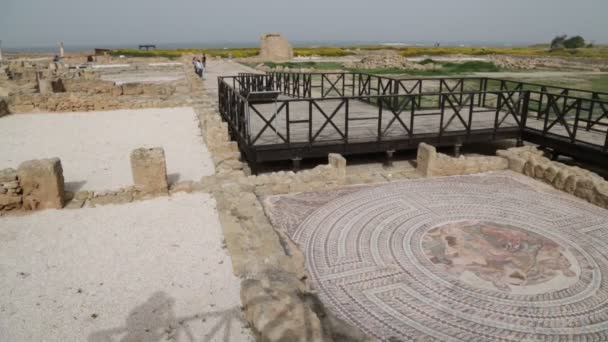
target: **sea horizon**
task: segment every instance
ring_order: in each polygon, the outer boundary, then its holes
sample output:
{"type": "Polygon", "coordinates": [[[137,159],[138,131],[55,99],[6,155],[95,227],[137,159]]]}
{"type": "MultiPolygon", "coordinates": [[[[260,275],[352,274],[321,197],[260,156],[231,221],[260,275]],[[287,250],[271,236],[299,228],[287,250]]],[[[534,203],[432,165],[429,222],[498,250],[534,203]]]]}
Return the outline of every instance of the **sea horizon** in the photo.
{"type": "MultiPolygon", "coordinates": [[[[418,47],[432,47],[438,44],[445,47],[523,47],[543,43],[535,42],[492,42],[458,41],[394,41],[390,40],[382,41],[317,41],[305,40],[299,41],[295,40],[290,43],[295,47],[305,47],[334,46],[338,47],[357,46],[418,47]]],[[[138,48],[138,46],[146,44],[155,45],[157,49],[161,49],[212,48],[254,48],[259,47],[259,41],[205,42],[153,42],[143,41],[138,43],[109,44],[105,43],[93,44],[71,44],[68,42],[64,42],[64,48],[66,52],[76,52],[91,51],[96,48],[111,49],[138,48]]],[[[53,53],[58,51],[58,44],[27,44],[21,45],[17,44],[13,45],[6,43],[2,45],[2,50],[7,53],[53,53]]]]}

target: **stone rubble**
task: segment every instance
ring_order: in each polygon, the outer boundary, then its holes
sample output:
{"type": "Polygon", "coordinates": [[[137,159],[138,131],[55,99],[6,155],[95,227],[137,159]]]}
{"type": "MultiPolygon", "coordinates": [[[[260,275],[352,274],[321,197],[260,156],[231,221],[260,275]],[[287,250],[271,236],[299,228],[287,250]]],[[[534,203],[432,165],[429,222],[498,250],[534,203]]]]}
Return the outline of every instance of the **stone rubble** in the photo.
{"type": "Polygon", "coordinates": [[[358,62],[348,62],[343,65],[348,68],[365,69],[381,69],[396,68],[414,70],[439,70],[443,67],[439,64],[433,63],[421,64],[410,61],[405,57],[393,52],[386,52],[384,53],[372,54],[365,56],[358,62]]]}
{"type": "Polygon", "coordinates": [[[608,68],[608,64],[605,60],[597,59],[573,58],[551,57],[514,56],[508,55],[491,55],[487,58],[500,68],[511,70],[555,69],[560,70],[574,70],[596,72],[608,68]]]}
{"type": "Polygon", "coordinates": [[[9,210],[20,209],[22,204],[22,189],[18,180],[18,175],[17,171],[11,168],[7,168],[9,169],[0,170],[0,211],[4,210],[8,211],[9,210]]]}

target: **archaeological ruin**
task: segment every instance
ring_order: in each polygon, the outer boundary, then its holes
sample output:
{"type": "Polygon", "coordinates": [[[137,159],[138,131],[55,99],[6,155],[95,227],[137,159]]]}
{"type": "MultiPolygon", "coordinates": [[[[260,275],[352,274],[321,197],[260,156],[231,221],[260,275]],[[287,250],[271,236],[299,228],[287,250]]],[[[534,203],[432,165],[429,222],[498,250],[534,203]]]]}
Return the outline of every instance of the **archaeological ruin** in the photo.
{"type": "MultiPolygon", "coordinates": [[[[245,64],[209,57],[205,79],[194,74],[189,53],[178,59],[98,56],[95,62],[67,53],[61,63],[45,58],[14,58],[0,65],[0,260],[9,260],[0,269],[0,325],[12,341],[34,339],[108,341],[124,339],[189,341],[189,336],[238,341],[438,341],[607,340],[608,262],[608,182],[602,175],[608,167],[608,93],[486,77],[399,78],[356,72],[260,72],[245,64]]],[[[252,61],[289,61],[294,50],[281,35],[263,35],[261,54],[252,61]]]]}
{"type": "Polygon", "coordinates": [[[261,39],[260,50],[260,59],[267,61],[279,62],[291,60],[294,56],[292,47],[288,41],[285,37],[278,33],[269,33],[262,35],[261,39]]]}

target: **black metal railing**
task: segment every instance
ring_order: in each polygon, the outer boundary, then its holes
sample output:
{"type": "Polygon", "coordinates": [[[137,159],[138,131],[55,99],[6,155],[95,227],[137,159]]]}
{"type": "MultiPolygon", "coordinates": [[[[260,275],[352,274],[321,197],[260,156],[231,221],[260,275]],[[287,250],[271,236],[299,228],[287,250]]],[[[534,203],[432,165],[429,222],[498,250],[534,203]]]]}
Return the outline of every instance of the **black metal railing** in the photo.
{"type": "Polygon", "coordinates": [[[360,73],[298,73],[273,72],[265,74],[243,74],[219,79],[219,103],[221,116],[228,122],[232,134],[250,160],[255,158],[257,150],[287,149],[312,150],[321,145],[333,144],[344,149],[350,144],[364,142],[371,144],[392,141],[399,141],[409,146],[422,139],[432,139],[436,143],[465,142],[482,139],[496,139],[500,137],[520,137],[526,134],[549,140],[556,139],[587,147],[602,153],[608,153],[608,94],[604,93],[481,77],[413,78],[399,79],[360,73]],[[273,102],[253,103],[246,100],[249,92],[278,91],[284,96],[273,102]]]}

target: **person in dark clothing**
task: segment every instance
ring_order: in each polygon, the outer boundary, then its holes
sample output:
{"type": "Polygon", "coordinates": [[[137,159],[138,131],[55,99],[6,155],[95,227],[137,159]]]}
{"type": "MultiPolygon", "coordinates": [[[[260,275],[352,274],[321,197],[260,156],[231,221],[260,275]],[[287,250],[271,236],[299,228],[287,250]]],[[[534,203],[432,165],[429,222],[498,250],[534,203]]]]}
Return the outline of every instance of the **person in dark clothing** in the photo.
{"type": "Polygon", "coordinates": [[[204,68],[206,69],[206,64],[207,58],[206,54],[203,54],[202,59],[202,63],[204,68]]]}

